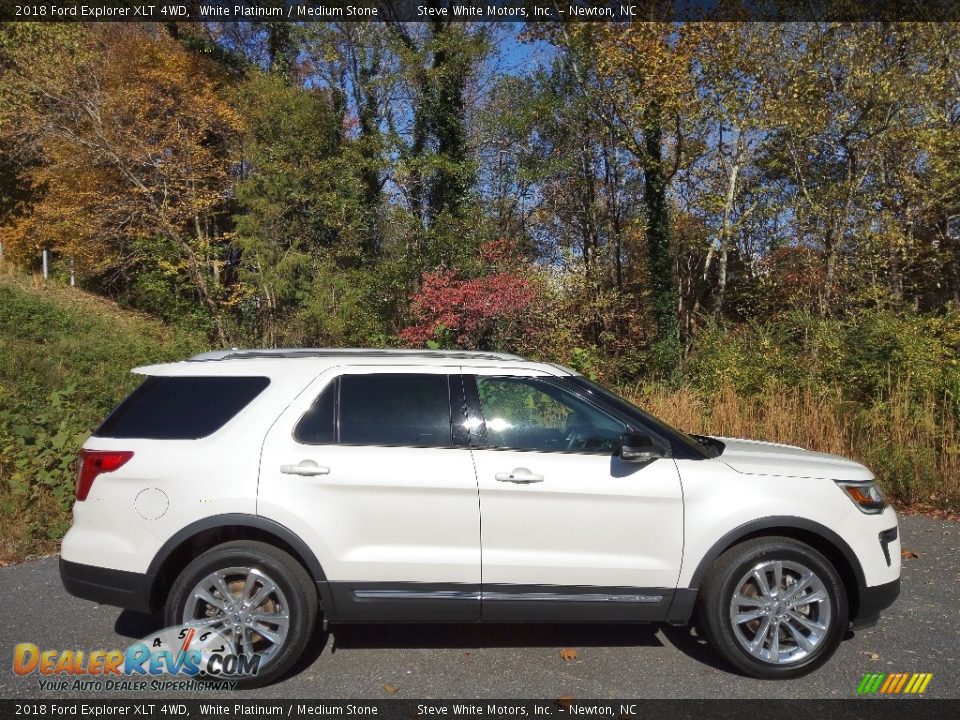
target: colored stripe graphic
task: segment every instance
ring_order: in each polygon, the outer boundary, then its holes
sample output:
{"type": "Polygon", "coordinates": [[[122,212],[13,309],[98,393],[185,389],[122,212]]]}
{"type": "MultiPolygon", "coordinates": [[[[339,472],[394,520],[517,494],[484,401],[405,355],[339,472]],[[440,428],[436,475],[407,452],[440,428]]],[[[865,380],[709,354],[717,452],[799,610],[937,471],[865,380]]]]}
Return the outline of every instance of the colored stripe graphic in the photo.
{"type": "Polygon", "coordinates": [[[857,694],[872,694],[877,693],[890,695],[895,694],[923,694],[933,677],[932,673],[867,673],[863,677],[856,690],[857,694]]]}
{"type": "Polygon", "coordinates": [[[900,674],[896,673],[891,673],[893,674],[888,675],[880,690],[880,693],[887,693],[891,691],[891,687],[896,685],[900,678],[900,674]]]}
{"type": "Polygon", "coordinates": [[[869,673],[863,676],[863,679],[857,689],[857,694],[871,694],[877,692],[886,676],[886,673],[869,673]]]}
{"type": "Polygon", "coordinates": [[[919,673],[913,675],[904,692],[912,694],[922,694],[932,678],[932,673],[919,673]]]}
{"type": "Polygon", "coordinates": [[[908,679],[909,675],[908,673],[901,673],[901,677],[895,688],[891,691],[898,694],[902,689],[908,679]]]}

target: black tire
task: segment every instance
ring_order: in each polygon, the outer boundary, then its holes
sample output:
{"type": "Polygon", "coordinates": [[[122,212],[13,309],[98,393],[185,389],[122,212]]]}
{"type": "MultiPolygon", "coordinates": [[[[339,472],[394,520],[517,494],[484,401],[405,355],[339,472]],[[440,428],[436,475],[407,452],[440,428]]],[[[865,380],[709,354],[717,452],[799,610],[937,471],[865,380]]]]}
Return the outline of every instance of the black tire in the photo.
{"type": "Polygon", "coordinates": [[[287,635],[264,667],[260,668],[256,675],[224,678],[239,681],[238,687],[249,688],[267,685],[282,677],[300,658],[314,634],[319,612],[318,600],[315,585],[302,565],[288,554],[268,544],[254,541],[233,541],[215,547],[205,552],[189,563],[173,583],[165,609],[165,620],[168,627],[184,624],[183,611],[193,590],[204,578],[217,571],[237,567],[250,568],[265,573],[281,590],[288,606],[289,624],[287,635]]]}
{"type": "MultiPolygon", "coordinates": [[[[710,645],[739,670],[750,676],[763,679],[788,679],[806,675],[824,664],[833,654],[844,636],[848,624],[849,605],[845,587],[835,568],[822,554],[808,545],[786,537],[761,537],[739,544],[723,553],[713,564],[698,596],[697,611],[698,623],[710,645]],[[783,653],[783,660],[776,664],[753,654],[741,644],[743,637],[748,641],[759,636],[765,618],[735,626],[731,606],[736,590],[751,589],[751,584],[740,586],[741,579],[754,568],[768,562],[778,562],[801,565],[812,571],[821,582],[828,597],[829,607],[816,603],[800,609],[799,613],[817,613],[817,623],[825,625],[826,629],[812,649],[804,650],[791,629],[800,629],[808,643],[813,636],[796,621],[782,622],[783,632],[777,631],[778,644],[777,658],[783,653]],[[791,651],[797,655],[796,661],[789,658],[791,651]]],[[[773,656],[773,630],[760,643],[759,652],[773,656]]],[[[771,603],[775,605],[773,612],[787,612],[781,603],[771,603]]],[[[762,573],[764,578],[773,579],[772,570],[762,573]]]]}

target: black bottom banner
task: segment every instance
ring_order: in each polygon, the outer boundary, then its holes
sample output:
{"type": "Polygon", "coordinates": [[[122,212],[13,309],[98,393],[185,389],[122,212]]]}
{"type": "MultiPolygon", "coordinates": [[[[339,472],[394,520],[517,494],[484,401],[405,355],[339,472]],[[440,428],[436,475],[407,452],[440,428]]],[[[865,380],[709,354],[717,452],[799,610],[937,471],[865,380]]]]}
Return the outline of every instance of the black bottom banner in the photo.
{"type": "Polygon", "coordinates": [[[632,719],[667,720],[722,718],[730,719],[798,717],[802,718],[858,720],[950,718],[960,717],[960,700],[936,700],[920,698],[836,700],[591,700],[562,697],[555,699],[531,700],[319,700],[315,699],[251,700],[214,699],[208,700],[94,700],[0,700],[0,718],[203,718],[212,717],[249,718],[257,717],[297,718],[343,717],[411,720],[436,717],[529,718],[601,717],[628,720],[632,719]]]}

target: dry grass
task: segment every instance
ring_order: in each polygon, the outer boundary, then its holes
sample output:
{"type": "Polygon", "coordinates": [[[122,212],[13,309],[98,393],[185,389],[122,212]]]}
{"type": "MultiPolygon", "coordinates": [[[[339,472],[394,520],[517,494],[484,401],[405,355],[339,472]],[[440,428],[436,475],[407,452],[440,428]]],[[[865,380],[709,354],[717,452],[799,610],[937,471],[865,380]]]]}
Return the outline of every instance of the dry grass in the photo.
{"type": "Polygon", "coordinates": [[[694,433],[750,438],[784,443],[851,457],[869,466],[880,479],[889,495],[903,506],[960,509],[960,426],[957,421],[957,409],[948,402],[939,402],[933,398],[913,399],[909,386],[892,386],[885,400],[865,404],[842,400],[841,392],[818,393],[806,388],[772,388],[756,396],[743,397],[729,387],[709,396],[690,389],[671,390],[658,387],[639,387],[628,393],[636,403],[675,426],[694,433]]]}

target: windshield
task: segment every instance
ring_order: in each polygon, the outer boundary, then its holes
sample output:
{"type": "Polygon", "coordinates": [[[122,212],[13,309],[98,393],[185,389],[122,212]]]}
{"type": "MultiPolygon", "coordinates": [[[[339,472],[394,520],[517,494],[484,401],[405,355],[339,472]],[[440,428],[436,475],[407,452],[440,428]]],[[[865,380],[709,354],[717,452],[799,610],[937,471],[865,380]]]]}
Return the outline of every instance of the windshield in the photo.
{"type": "Polygon", "coordinates": [[[710,437],[698,435],[692,435],[676,429],[625,399],[580,375],[569,378],[572,382],[582,389],[601,398],[605,403],[611,406],[626,416],[634,418],[643,425],[648,426],[653,430],[674,442],[678,442],[702,457],[711,458],[718,456],[723,450],[723,443],[710,437]]]}

